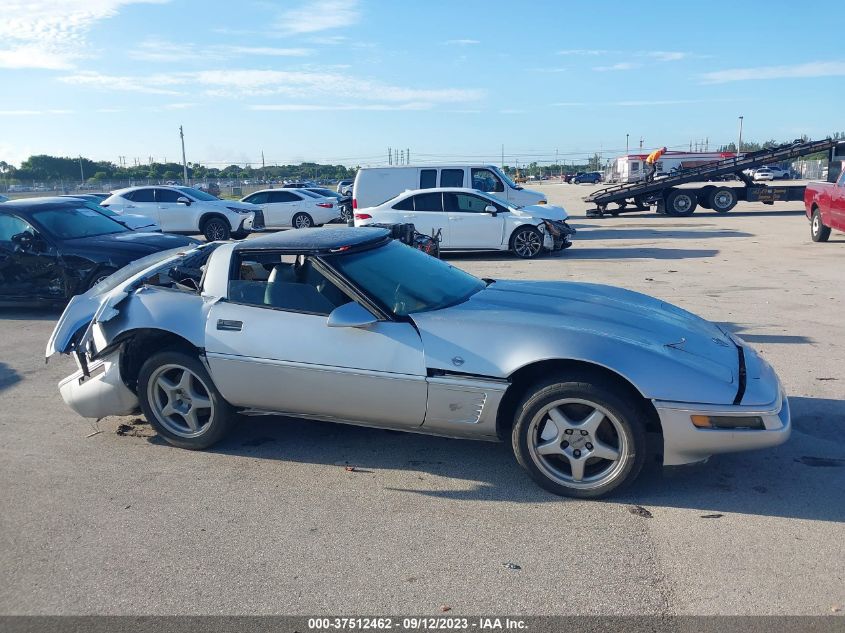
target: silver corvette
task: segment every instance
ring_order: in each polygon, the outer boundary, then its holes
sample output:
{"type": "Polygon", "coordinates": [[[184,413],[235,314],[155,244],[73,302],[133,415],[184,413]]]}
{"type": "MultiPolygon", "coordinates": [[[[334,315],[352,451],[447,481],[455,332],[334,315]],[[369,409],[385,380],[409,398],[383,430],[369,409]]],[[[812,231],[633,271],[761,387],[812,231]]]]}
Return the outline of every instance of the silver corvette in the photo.
{"type": "Polygon", "coordinates": [[[141,411],[160,435],[176,446],[201,450],[222,439],[240,415],[279,414],[454,437],[511,442],[518,461],[536,482],[553,493],[581,497],[601,497],[636,478],[646,458],[646,433],[661,435],[663,464],[678,465],[706,460],[711,454],[776,446],[790,434],[789,405],[775,372],[751,347],[715,325],[663,301],[622,289],[585,283],[483,280],[392,240],[384,229],[343,227],[280,233],[236,243],[212,243],[189,250],[160,253],[134,263],[70,302],[52,334],[45,353],[73,354],[80,369],[59,384],[63,399],[75,412],[90,419],[141,411]]]}

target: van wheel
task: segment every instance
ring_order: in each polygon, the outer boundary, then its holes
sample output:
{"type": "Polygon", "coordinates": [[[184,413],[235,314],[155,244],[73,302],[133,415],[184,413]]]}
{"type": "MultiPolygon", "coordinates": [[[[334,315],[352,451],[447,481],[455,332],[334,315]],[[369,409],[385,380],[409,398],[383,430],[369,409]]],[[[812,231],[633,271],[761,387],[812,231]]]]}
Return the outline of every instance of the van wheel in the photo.
{"type": "Polygon", "coordinates": [[[226,435],[234,418],[234,409],[219,393],[202,363],[195,357],[180,351],[164,351],[152,355],[141,367],[138,380],[138,395],[142,411],[153,428],[170,444],[182,448],[197,450],[212,446],[226,435]]]}
{"type": "Polygon", "coordinates": [[[202,228],[203,234],[208,242],[223,241],[230,239],[230,228],[227,222],[220,218],[212,217],[205,222],[202,228]]]}
{"type": "Polygon", "coordinates": [[[819,209],[816,209],[813,214],[811,222],[811,237],[813,242],[825,242],[829,239],[831,232],[831,228],[826,226],[823,224],[819,209]]]}
{"type": "Polygon", "coordinates": [[[531,226],[524,226],[517,229],[513,234],[510,241],[510,249],[516,256],[525,259],[532,259],[538,257],[541,253],[543,249],[543,235],[535,228],[531,226]]]}

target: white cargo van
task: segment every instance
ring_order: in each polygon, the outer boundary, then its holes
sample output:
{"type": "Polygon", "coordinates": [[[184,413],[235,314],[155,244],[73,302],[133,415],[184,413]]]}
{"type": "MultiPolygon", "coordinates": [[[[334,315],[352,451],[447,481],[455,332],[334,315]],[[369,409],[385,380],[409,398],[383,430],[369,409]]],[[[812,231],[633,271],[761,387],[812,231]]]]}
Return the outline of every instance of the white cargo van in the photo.
{"type": "Polygon", "coordinates": [[[438,187],[456,187],[473,189],[488,193],[517,206],[523,206],[547,203],[546,196],[539,192],[525,189],[515,183],[497,167],[492,165],[451,165],[447,166],[401,166],[381,168],[362,168],[358,170],[353,187],[353,209],[377,206],[405,191],[438,187]]]}

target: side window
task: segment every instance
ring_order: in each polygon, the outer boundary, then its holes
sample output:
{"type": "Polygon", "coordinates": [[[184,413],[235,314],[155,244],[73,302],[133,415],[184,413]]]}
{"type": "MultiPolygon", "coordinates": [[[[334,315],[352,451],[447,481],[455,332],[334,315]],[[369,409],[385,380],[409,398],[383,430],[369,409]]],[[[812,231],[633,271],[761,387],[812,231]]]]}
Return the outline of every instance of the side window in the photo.
{"type": "Polygon", "coordinates": [[[134,191],[131,191],[124,193],[119,196],[127,200],[132,201],[136,198],[134,198],[136,192],[134,191]]]}
{"type": "Polygon", "coordinates": [[[264,192],[253,194],[244,199],[244,201],[253,204],[266,204],[268,201],[268,193],[264,192]]]}
{"type": "Polygon", "coordinates": [[[35,232],[29,224],[17,217],[5,214],[0,214],[0,242],[11,242],[12,236],[22,233],[28,230],[34,233],[35,232]]]}
{"type": "Polygon", "coordinates": [[[440,176],[440,187],[464,187],[464,169],[442,169],[440,176]]]}
{"type": "Polygon", "coordinates": [[[268,193],[269,198],[269,202],[274,203],[278,203],[297,202],[301,200],[301,198],[295,194],[289,191],[276,191],[268,193]]]}
{"type": "Polygon", "coordinates": [[[640,168],[640,165],[639,161],[632,161],[630,165],[630,168],[631,172],[639,172],[640,168]]]}
{"type": "Polygon", "coordinates": [[[419,194],[413,197],[415,211],[434,212],[442,212],[443,210],[442,197],[440,193],[435,193],[419,194]]]}
{"type": "Polygon", "coordinates": [[[501,180],[489,169],[471,169],[472,181],[472,188],[480,191],[493,193],[494,192],[504,192],[504,186],[501,180]]]}
{"type": "Polygon", "coordinates": [[[154,194],[154,190],[151,188],[137,189],[133,194],[132,200],[136,202],[155,202],[154,194]]]}
{"type": "Polygon", "coordinates": [[[420,173],[420,184],[419,188],[422,189],[432,188],[436,187],[436,179],[437,173],[436,169],[423,169],[420,173]]]}
{"type": "Polygon", "coordinates": [[[179,192],[174,190],[158,188],[159,189],[155,189],[155,195],[157,203],[176,203],[179,197],[183,195],[179,192]]]}
{"type": "Polygon", "coordinates": [[[838,186],[841,187],[845,187],[845,171],[843,171],[840,175],[838,181],[838,186]]]}
{"type": "Polygon", "coordinates": [[[350,302],[350,298],[314,267],[310,259],[303,256],[294,256],[266,253],[244,254],[238,266],[236,276],[229,281],[228,300],[232,302],[293,312],[327,316],[337,307],[350,302]]]}
{"type": "Polygon", "coordinates": [[[504,207],[497,205],[492,202],[480,197],[467,194],[453,193],[443,193],[444,205],[444,209],[449,212],[484,213],[487,206],[492,205],[497,207],[497,211],[505,211],[504,207]]]}
{"type": "Polygon", "coordinates": [[[397,210],[414,211],[414,200],[413,196],[409,196],[393,205],[393,209],[397,210]]]}

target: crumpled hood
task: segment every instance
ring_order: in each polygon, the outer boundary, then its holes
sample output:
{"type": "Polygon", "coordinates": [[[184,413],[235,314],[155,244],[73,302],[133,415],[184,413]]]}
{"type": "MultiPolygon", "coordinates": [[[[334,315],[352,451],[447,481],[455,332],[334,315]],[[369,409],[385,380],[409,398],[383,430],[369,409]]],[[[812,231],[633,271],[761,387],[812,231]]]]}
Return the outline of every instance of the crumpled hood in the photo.
{"type": "MultiPolygon", "coordinates": [[[[411,315],[425,338],[430,334],[431,340],[448,338],[460,345],[460,336],[452,338],[451,331],[485,330],[488,341],[495,336],[494,332],[518,331],[524,333],[542,332],[539,336],[559,336],[576,343],[590,335],[614,346],[613,340],[640,347],[690,366],[694,366],[725,383],[734,381],[738,363],[737,349],[730,337],[717,326],[693,314],[655,298],[620,288],[588,283],[564,282],[497,281],[463,303],[443,310],[411,315]]],[[[490,371],[490,367],[483,368],[485,361],[481,358],[477,368],[462,366],[461,371],[490,371]]],[[[630,347],[619,345],[619,354],[630,347]]]]}
{"type": "Polygon", "coordinates": [[[556,205],[529,205],[513,210],[512,215],[516,217],[528,217],[532,218],[562,221],[568,219],[568,214],[564,208],[556,205]]]}
{"type": "Polygon", "coordinates": [[[95,248],[104,252],[112,252],[118,257],[124,259],[132,259],[157,252],[200,243],[192,238],[178,235],[136,231],[127,231],[125,232],[67,240],[63,243],[67,249],[81,248],[86,249],[95,248]]]}

